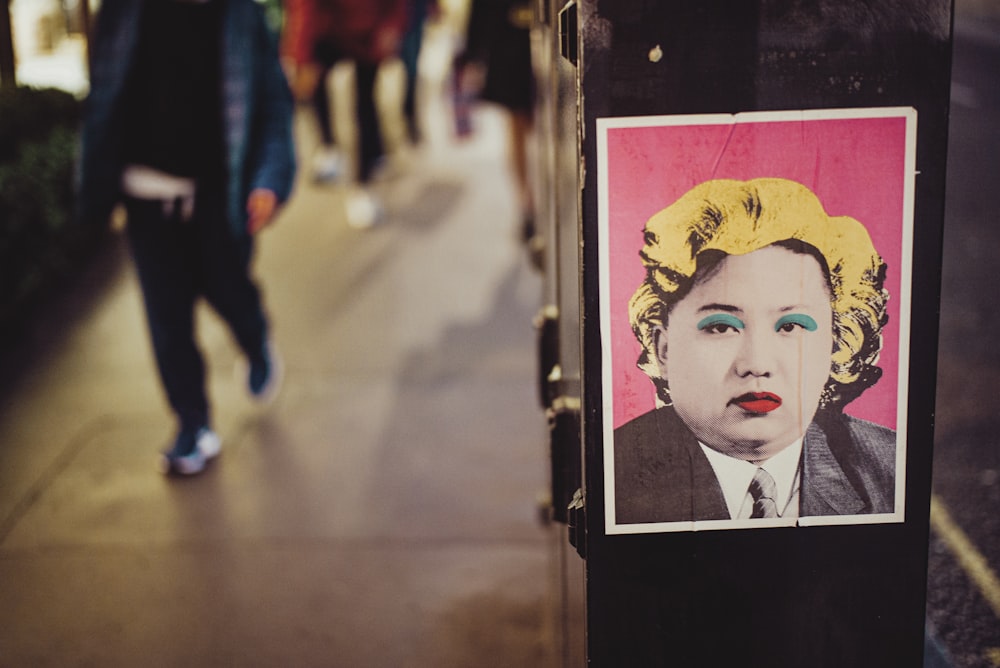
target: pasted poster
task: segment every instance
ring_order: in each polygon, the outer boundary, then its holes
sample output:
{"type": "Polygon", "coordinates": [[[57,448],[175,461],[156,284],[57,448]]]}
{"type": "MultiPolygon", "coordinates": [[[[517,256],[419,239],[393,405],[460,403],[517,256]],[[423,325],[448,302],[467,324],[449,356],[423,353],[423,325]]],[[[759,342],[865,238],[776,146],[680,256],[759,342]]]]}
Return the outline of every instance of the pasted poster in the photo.
{"type": "Polygon", "coordinates": [[[905,484],[907,378],[916,113],[912,108],[771,112],[719,115],[598,119],[599,235],[606,530],[610,534],[841,524],[903,522],[905,484]]]}

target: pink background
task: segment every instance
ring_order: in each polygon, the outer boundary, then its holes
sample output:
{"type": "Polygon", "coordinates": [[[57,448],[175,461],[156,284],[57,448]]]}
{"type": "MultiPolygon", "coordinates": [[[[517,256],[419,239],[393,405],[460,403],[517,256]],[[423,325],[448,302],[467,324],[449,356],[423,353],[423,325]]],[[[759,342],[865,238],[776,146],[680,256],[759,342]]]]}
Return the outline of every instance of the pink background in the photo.
{"type": "Polygon", "coordinates": [[[888,268],[887,278],[889,322],[883,331],[884,340],[879,365],[884,371],[881,380],[848,406],[845,412],[896,429],[900,286],[906,150],[906,120],[903,116],[889,118],[740,122],[735,124],[608,128],[606,174],[608,185],[610,325],[614,428],[655,407],[655,393],[649,378],[634,365],[641,349],[628,324],[627,302],[644,277],[639,255],[645,221],[697,184],[712,179],[726,178],[744,180],[760,177],[779,177],[794,180],[810,188],[819,198],[829,215],[850,215],[865,225],[888,268]]]}

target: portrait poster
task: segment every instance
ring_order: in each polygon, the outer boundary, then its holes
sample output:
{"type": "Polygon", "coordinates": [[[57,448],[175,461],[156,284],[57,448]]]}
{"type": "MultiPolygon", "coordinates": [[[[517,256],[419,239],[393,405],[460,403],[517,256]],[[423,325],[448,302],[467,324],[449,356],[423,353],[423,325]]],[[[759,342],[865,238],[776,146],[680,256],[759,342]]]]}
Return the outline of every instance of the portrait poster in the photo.
{"type": "Polygon", "coordinates": [[[606,533],[617,534],[903,522],[905,480],[907,381],[917,111],[911,108],[869,108],[684,116],[601,118],[597,122],[600,300],[606,533]],[[757,475],[773,467],[765,483],[757,475]]]}

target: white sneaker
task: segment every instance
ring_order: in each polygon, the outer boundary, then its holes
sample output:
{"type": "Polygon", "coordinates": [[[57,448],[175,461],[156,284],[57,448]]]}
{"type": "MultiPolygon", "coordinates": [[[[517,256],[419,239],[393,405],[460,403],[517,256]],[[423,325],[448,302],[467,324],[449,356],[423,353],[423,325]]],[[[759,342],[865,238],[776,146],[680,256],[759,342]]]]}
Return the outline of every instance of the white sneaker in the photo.
{"type": "Polygon", "coordinates": [[[160,471],[165,474],[174,473],[182,475],[193,475],[202,472],[209,461],[219,455],[221,448],[221,440],[209,427],[202,427],[192,436],[190,432],[182,431],[178,436],[171,450],[162,453],[159,465],[160,471]]]}
{"type": "Polygon", "coordinates": [[[323,147],[312,157],[312,176],[313,180],[319,183],[331,182],[340,179],[344,171],[344,160],[338,149],[323,147]]]}
{"type": "Polygon", "coordinates": [[[348,224],[352,227],[359,229],[367,229],[381,222],[384,217],[384,210],[379,199],[367,190],[360,188],[348,194],[346,202],[346,215],[348,224]]]}

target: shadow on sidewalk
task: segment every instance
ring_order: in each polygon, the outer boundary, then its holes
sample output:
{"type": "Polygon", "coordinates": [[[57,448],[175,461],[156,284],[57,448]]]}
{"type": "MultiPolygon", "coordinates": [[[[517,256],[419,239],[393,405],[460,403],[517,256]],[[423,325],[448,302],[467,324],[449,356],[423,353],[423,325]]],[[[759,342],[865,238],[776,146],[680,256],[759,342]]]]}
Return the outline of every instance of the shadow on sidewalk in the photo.
{"type": "Polygon", "coordinates": [[[39,361],[48,358],[66,339],[77,324],[86,320],[92,313],[98,301],[121,276],[129,262],[127,246],[123,235],[109,234],[94,247],[91,256],[82,262],[75,272],[44,290],[15,322],[4,323],[0,336],[0,375],[4,380],[0,387],[0,403],[7,403],[17,392],[22,381],[39,361]]]}

